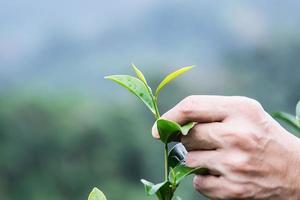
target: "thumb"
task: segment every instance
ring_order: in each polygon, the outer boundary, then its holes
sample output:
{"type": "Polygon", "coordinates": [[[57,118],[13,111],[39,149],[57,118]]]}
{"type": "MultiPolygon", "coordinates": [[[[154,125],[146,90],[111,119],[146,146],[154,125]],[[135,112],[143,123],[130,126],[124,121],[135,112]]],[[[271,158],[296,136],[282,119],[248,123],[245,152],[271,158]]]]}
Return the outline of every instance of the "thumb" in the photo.
{"type": "Polygon", "coordinates": [[[152,128],[152,135],[155,139],[159,139],[160,138],[159,135],[157,127],[157,123],[155,122],[152,128]]]}

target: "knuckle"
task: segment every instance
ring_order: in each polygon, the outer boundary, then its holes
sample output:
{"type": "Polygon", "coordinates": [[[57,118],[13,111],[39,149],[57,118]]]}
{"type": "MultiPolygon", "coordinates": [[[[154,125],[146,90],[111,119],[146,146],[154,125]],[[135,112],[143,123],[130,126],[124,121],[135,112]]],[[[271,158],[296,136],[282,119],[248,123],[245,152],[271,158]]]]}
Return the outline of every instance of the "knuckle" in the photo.
{"type": "Polygon", "coordinates": [[[189,152],[186,156],[185,160],[185,164],[190,167],[194,166],[194,162],[190,155],[190,154],[189,152]]]}
{"type": "Polygon", "coordinates": [[[255,149],[259,150],[265,143],[266,138],[264,134],[261,134],[261,132],[253,129],[252,128],[246,129],[244,127],[236,126],[237,127],[227,129],[220,135],[222,139],[222,140],[227,147],[235,147],[241,150],[251,150],[255,149]]]}
{"type": "Polygon", "coordinates": [[[245,195],[247,191],[246,190],[244,187],[237,186],[235,187],[231,187],[228,192],[227,194],[227,198],[230,199],[240,199],[244,198],[245,195]]]}
{"type": "Polygon", "coordinates": [[[186,156],[185,160],[185,164],[189,167],[197,167],[197,162],[193,156],[192,157],[191,153],[188,153],[186,156]]]}
{"type": "Polygon", "coordinates": [[[255,110],[256,111],[262,111],[263,109],[262,105],[256,100],[255,99],[247,98],[247,103],[248,107],[249,107],[255,110]]]}
{"type": "Polygon", "coordinates": [[[184,101],[189,101],[187,102],[192,101],[196,99],[196,95],[190,95],[186,97],[185,96],[184,101]]]}
{"type": "Polygon", "coordinates": [[[240,96],[234,96],[236,97],[232,97],[234,98],[236,103],[237,103],[238,107],[243,108],[243,109],[246,108],[251,109],[249,110],[259,111],[263,110],[262,105],[256,100],[248,97],[240,96]]]}
{"type": "Polygon", "coordinates": [[[257,145],[258,140],[260,140],[259,136],[255,133],[248,130],[243,129],[243,128],[236,127],[230,130],[231,129],[229,129],[225,131],[220,135],[224,144],[228,147],[235,147],[239,149],[248,150],[249,150],[257,145]]]}
{"type": "Polygon", "coordinates": [[[243,145],[246,141],[244,141],[242,134],[237,134],[237,131],[233,130],[227,130],[226,132],[222,133],[221,138],[222,136],[223,141],[227,143],[228,146],[239,146],[243,145]]]}
{"type": "Polygon", "coordinates": [[[231,171],[234,172],[244,172],[249,170],[250,166],[250,158],[246,154],[240,153],[234,153],[236,154],[232,154],[231,157],[224,160],[223,161],[223,165],[231,171]]]}
{"type": "Polygon", "coordinates": [[[239,132],[239,134],[235,134],[234,136],[236,137],[232,137],[232,143],[231,143],[232,145],[241,149],[244,149],[244,147],[248,147],[249,143],[249,136],[246,134],[239,132]]]}
{"type": "Polygon", "coordinates": [[[183,115],[187,116],[191,114],[193,112],[196,99],[195,101],[195,95],[190,95],[192,96],[189,96],[183,99],[178,105],[178,111],[183,115]]]}

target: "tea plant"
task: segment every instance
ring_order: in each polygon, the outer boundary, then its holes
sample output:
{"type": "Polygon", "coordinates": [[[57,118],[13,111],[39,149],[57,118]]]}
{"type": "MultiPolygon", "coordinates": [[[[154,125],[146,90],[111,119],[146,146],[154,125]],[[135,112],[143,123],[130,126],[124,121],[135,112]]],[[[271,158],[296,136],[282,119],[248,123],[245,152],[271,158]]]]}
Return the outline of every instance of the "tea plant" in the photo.
{"type": "Polygon", "coordinates": [[[271,115],[276,119],[278,119],[284,122],[289,126],[295,130],[298,137],[300,137],[300,100],[297,104],[296,109],[296,116],[283,112],[276,112],[271,115]]]}
{"type": "MultiPolygon", "coordinates": [[[[184,67],[170,74],[164,78],[153,93],[142,72],[132,63],[132,67],[137,77],[126,75],[116,75],[106,76],[105,78],[113,81],[119,84],[138,97],[148,108],[155,117],[157,127],[160,139],[164,146],[164,153],[165,161],[164,168],[165,174],[164,179],[161,183],[155,184],[141,178],[141,181],[144,185],[145,191],[147,195],[155,195],[158,200],[181,200],[179,196],[173,197],[176,190],[182,180],[187,176],[193,173],[202,174],[208,174],[208,169],[204,168],[190,168],[185,166],[184,159],[187,152],[181,143],[176,144],[169,152],[168,144],[171,142],[175,142],[179,139],[180,135],[187,135],[190,129],[197,123],[193,122],[189,123],[182,126],[173,121],[160,118],[160,113],[158,107],[158,96],[160,92],[167,84],[178,76],[193,68],[193,66],[184,67]]],[[[300,100],[296,107],[296,116],[282,112],[276,112],[272,114],[273,117],[286,123],[296,131],[299,138],[300,136],[300,100]]],[[[105,195],[98,189],[94,187],[87,200],[106,200],[105,195]]]]}
{"type": "MultiPolygon", "coordinates": [[[[147,195],[155,195],[158,200],[180,200],[180,197],[173,197],[176,190],[182,180],[187,176],[193,173],[202,174],[207,174],[208,170],[204,168],[190,168],[186,166],[185,167],[184,158],[187,152],[181,143],[179,143],[172,148],[169,153],[168,143],[175,142],[179,139],[180,135],[187,135],[189,131],[195,125],[195,121],[182,126],[173,121],[160,118],[160,113],[158,107],[158,97],[160,92],[167,84],[178,76],[193,68],[193,66],[184,67],[170,74],[163,79],[156,89],[154,93],[148,84],[144,75],[133,63],[132,67],[137,77],[126,75],[116,75],[106,76],[105,78],[113,81],[119,84],[138,97],[148,108],[154,116],[156,123],[160,139],[164,146],[164,175],[164,179],[161,183],[155,184],[144,179],[140,179],[144,185],[145,191],[147,195]]],[[[106,198],[102,192],[98,189],[94,188],[89,197],[89,200],[106,200],[106,198]]]]}

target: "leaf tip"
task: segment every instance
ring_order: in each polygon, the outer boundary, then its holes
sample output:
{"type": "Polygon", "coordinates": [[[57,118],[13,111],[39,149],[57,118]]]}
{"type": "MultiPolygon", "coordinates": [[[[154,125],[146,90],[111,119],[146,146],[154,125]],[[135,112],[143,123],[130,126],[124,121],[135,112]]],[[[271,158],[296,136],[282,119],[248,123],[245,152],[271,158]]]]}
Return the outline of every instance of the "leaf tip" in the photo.
{"type": "Polygon", "coordinates": [[[196,65],[188,65],[190,66],[186,66],[182,68],[181,69],[181,70],[188,71],[191,69],[196,67],[196,65]]]}
{"type": "Polygon", "coordinates": [[[88,197],[88,200],[106,200],[106,198],[104,194],[101,190],[96,187],[94,187],[88,197]]]}
{"type": "Polygon", "coordinates": [[[179,69],[173,72],[168,75],[161,81],[156,90],[155,95],[157,97],[159,93],[162,89],[163,88],[171,81],[180,75],[188,71],[194,67],[196,65],[192,65],[190,66],[186,66],[179,69]]]}
{"type": "Polygon", "coordinates": [[[141,74],[141,72],[136,65],[132,62],[131,61],[131,66],[136,74],[138,75],[140,72],[141,74]]]}
{"type": "Polygon", "coordinates": [[[135,64],[132,62],[131,63],[132,68],[136,69],[137,68],[135,64]]]}
{"type": "Polygon", "coordinates": [[[191,69],[197,66],[195,65],[189,65],[191,66],[187,66],[186,68],[191,69]]]}
{"type": "Polygon", "coordinates": [[[96,187],[95,187],[92,189],[92,193],[94,191],[98,191],[96,192],[101,191],[96,187]]]}

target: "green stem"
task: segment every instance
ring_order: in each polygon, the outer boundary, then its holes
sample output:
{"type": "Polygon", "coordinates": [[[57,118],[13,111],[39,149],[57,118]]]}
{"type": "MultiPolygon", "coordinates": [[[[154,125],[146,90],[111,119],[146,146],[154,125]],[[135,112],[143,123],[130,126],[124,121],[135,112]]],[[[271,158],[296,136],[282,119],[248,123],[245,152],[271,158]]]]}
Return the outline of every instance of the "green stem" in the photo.
{"type": "Polygon", "coordinates": [[[157,98],[155,95],[154,97],[152,97],[154,104],[155,111],[156,115],[156,119],[159,119],[160,118],[160,114],[158,109],[158,105],[157,98]]]}
{"type": "MultiPolygon", "coordinates": [[[[168,177],[169,172],[168,159],[168,145],[167,142],[164,146],[164,153],[165,157],[164,155],[165,159],[164,157],[165,161],[164,163],[165,173],[165,181],[168,181],[169,178],[168,177]]],[[[152,96],[155,108],[156,115],[156,119],[159,119],[160,118],[160,114],[158,109],[158,105],[157,96],[152,96]]]]}
{"type": "Polygon", "coordinates": [[[164,150],[165,156],[165,181],[168,181],[169,178],[168,177],[169,172],[168,163],[168,145],[166,142],[164,150]]]}
{"type": "MultiPolygon", "coordinates": [[[[164,155],[165,159],[164,157],[165,161],[164,165],[165,171],[165,181],[168,181],[169,180],[168,176],[169,172],[168,159],[168,145],[167,142],[164,146],[164,153],[165,157],[164,155]]],[[[154,103],[155,111],[156,115],[156,119],[159,119],[160,118],[160,114],[158,108],[157,96],[152,96],[151,94],[152,99],[154,103]]]]}

